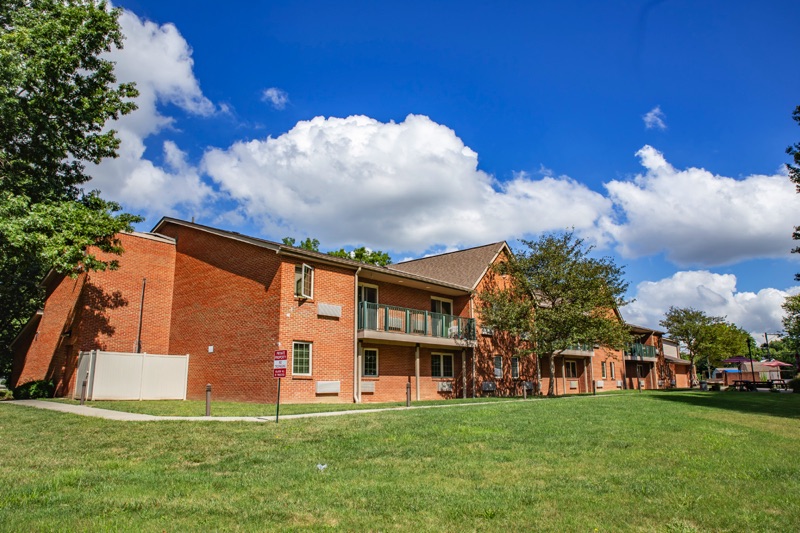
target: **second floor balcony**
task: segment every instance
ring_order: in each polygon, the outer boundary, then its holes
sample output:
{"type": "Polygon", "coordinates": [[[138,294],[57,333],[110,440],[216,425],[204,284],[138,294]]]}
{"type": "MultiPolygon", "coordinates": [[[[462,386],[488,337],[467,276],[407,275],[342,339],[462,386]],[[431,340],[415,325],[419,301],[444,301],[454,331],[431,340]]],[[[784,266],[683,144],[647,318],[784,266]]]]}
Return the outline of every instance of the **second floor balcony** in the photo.
{"type": "Polygon", "coordinates": [[[657,359],[657,349],[653,346],[649,346],[639,343],[632,343],[627,346],[624,353],[626,358],[635,360],[652,359],[657,359]]]}
{"type": "Polygon", "coordinates": [[[472,345],[475,339],[475,323],[474,319],[410,308],[366,302],[359,302],[358,307],[358,338],[381,340],[403,341],[444,346],[472,345]]]}

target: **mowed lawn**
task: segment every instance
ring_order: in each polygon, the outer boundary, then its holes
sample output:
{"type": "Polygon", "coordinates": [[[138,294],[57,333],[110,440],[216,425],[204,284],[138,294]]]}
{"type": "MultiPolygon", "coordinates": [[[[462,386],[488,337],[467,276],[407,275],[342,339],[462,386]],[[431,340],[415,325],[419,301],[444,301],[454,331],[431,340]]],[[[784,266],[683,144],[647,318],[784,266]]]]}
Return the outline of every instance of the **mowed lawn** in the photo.
{"type": "Polygon", "coordinates": [[[606,531],[800,531],[800,394],[686,393],[629,394],[515,402],[291,420],[272,423],[166,421],[129,423],[82,417],[0,403],[0,531],[81,530],[179,531],[307,529],[453,531],[485,530],[606,531]]]}

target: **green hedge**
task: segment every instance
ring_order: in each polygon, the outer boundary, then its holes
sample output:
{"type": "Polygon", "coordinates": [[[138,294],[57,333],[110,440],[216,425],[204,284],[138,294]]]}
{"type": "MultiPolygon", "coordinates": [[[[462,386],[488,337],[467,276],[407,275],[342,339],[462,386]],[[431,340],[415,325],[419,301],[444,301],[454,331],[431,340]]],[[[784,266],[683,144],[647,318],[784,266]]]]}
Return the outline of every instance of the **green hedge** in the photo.
{"type": "Polygon", "coordinates": [[[13,389],[13,395],[16,400],[45,398],[53,398],[55,387],[52,381],[46,380],[38,380],[25,383],[13,389]]]}

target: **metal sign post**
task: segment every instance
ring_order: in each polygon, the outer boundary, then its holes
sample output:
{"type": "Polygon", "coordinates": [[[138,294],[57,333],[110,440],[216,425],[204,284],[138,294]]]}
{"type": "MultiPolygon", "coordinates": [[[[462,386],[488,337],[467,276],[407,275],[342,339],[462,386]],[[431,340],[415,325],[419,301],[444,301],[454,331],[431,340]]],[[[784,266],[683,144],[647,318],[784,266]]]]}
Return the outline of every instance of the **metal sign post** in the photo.
{"type": "Polygon", "coordinates": [[[286,350],[276,350],[274,353],[274,365],[273,376],[278,379],[276,410],[276,424],[278,423],[279,419],[280,396],[281,382],[281,378],[286,377],[287,358],[288,358],[286,350]]]}

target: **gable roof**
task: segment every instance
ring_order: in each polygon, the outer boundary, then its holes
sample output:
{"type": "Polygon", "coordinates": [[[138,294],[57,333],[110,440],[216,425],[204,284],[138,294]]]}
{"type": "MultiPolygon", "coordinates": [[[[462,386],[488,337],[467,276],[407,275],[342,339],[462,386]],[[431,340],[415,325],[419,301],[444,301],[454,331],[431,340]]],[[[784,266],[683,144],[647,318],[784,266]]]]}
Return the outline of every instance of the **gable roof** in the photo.
{"type": "Polygon", "coordinates": [[[494,243],[467,249],[403,262],[389,265],[387,268],[438,280],[456,285],[467,287],[474,290],[496,257],[505,249],[510,253],[510,249],[505,241],[494,243]]]}
{"type": "Polygon", "coordinates": [[[415,282],[421,287],[430,289],[429,285],[435,285],[440,293],[453,294],[468,292],[470,287],[439,278],[434,278],[413,272],[408,272],[360,262],[352,259],[333,256],[326,253],[312,251],[259,238],[251,237],[242,234],[169,217],[162,217],[151,232],[156,234],[168,224],[186,227],[246,243],[273,251],[278,254],[302,259],[330,264],[362,272],[361,277],[377,279],[399,278],[415,282]]]}

